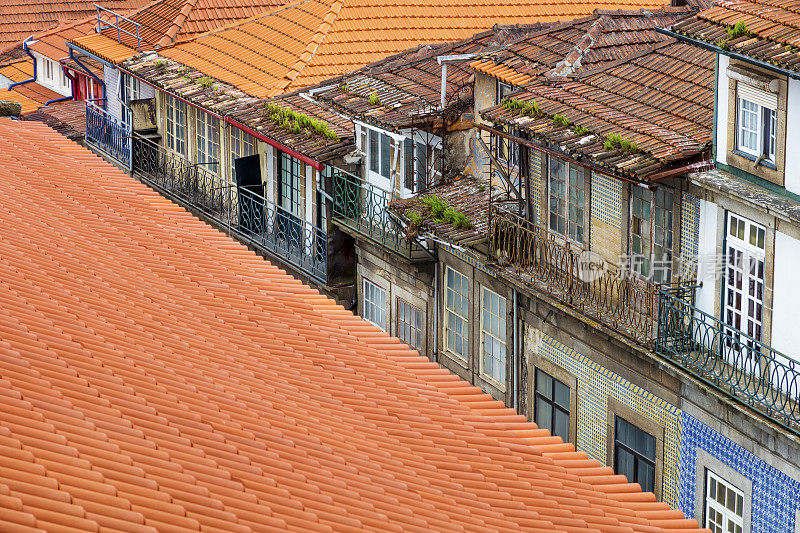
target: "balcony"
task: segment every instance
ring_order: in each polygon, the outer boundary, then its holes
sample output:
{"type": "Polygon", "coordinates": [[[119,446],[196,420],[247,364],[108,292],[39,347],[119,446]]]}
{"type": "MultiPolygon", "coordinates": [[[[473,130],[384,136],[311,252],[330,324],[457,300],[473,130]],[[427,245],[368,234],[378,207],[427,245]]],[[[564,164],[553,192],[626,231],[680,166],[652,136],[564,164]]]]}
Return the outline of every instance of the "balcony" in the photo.
{"type": "Polygon", "coordinates": [[[254,192],[223,180],[202,165],[196,164],[147,139],[135,135],[133,155],[133,172],[144,182],[175,202],[201,215],[219,229],[260,251],[277,258],[324,284],[327,279],[327,236],[325,232],[254,192]]]}
{"type": "Polygon", "coordinates": [[[123,164],[125,168],[130,169],[132,140],[131,126],[122,122],[99,106],[90,101],[86,101],[86,140],[95,147],[117,161],[123,164]]]}
{"type": "Polygon", "coordinates": [[[696,376],[708,384],[758,411],[795,432],[800,434],[800,364],[760,341],[755,339],[696,308],[691,298],[686,298],[672,290],[660,289],[658,295],[658,321],[655,342],[655,351],[696,376]]]}
{"type": "Polygon", "coordinates": [[[348,228],[378,245],[389,249],[410,260],[420,260],[429,258],[420,244],[407,240],[405,229],[392,217],[387,209],[392,198],[391,193],[337,168],[328,166],[325,170],[325,176],[332,179],[333,203],[333,218],[340,225],[348,228]]]}
{"type": "Polygon", "coordinates": [[[656,308],[656,286],[652,283],[635,278],[624,272],[619,272],[614,266],[593,262],[591,256],[567,243],[558,240],[547,231],[500,207],[493,205],[490,211],[490,254],[498,263],[499,267],[504,268],[527,284],[534,286],[587,316],[642,343],[648,343],[652,340],[656,308]]]}

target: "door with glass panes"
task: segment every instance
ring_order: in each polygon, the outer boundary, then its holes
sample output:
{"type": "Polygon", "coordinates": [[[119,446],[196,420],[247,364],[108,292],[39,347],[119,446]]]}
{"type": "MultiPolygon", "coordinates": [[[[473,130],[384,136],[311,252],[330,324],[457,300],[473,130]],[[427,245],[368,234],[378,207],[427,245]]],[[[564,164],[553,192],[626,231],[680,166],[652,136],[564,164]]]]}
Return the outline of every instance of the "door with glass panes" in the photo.
{"type": "Polygon", "coordinates": [[[766,231],[764,227],[734,213],[728,213],[725,258],[726,266],[725,270],[724,323],[731,327],[726,333],[727,355],[730,364],[734,364],[752,372],[757,372],[757,342],[762,339],[764,287],[765,241],[766,231]],[[740,332],[745,333],[748,337],[741,336],[740,332]]]}
{"type": "Polygon", "coordinates": [[[278,236],[282,238],[288,252],[299,254],[303,252],[304,246],[304,240],[302,219],[303,213],[303,183],[305,179],[305,165],[297,159],[281,151],[279,158],[278,187],[278,204],[282,209],[278,209],[278,216],[276,220],[278,236]]]}

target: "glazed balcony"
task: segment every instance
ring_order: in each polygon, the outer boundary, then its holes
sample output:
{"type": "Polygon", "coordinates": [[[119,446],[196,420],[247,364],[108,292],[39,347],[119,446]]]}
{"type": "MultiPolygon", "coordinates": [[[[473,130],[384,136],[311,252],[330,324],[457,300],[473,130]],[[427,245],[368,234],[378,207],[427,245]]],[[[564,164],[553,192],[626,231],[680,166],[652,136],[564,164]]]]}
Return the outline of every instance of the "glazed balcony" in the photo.
{"type": "Polygon", "coordinates": [[[202,216],[219,229],[256,249],[280,260],[324,284],[327,278],[327,237],[324,231],[253,191],[225,181],[208,169],[208,165],[197,164],[149,140],[135,135],[133,155],[133,171],[136,176],[168,198],[202,216]]]}

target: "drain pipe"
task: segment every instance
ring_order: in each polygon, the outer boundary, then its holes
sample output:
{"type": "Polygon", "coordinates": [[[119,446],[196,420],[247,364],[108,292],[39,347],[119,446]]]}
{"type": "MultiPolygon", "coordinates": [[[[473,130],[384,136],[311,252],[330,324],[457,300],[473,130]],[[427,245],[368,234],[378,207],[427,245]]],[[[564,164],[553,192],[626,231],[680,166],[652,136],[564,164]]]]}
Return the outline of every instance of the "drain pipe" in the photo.
{"type": "Polygon", "coordinates": [[[519,396],[521,369],[521,358],[519,353],[520,349],[519,336],[518,313],[518,292],[515,287],[513,290],[513,348],[514,373],[513,378],[513,407],[516,412],[519,408],[519,396]]]}
{"type": "Polygon", "coordinates": [[[438,350],[438,338],[439,316],[439,264],[437,259],[434,264],[434,291],[433,314],[433,346],[434,362],[439,363],[438,350]]]}
{"type": "Polygon", "coordinates": [[[13,88],[17,86],[31,82],[35,82],[37,78],[37,61],[28,48],[28,45],[37,41],[33,41],[33,36],[31,36],[26,39],[22,42],[23,49],[28,56],[32,59],[33,63],[33,77],[27,80],[25,80],[11,84],[7,89],[9,92],[13,88]]]}
{"type": "Polygon", "coordinates": [[[481,54],[475,53],[470,53],[468,54],[463,54],[445,55],[437,56],[437,61],[441,66],[441,77],[440,100],[440,109],[444,109],[446,104],[447,74],[447,62],[470,60],[479,56],[481,54]]]}
{"type": "Polygon", "coordinates": [[[74,61],[78,65],[91,77],[99,83],[102,88],[103,92],[102,104],[103,110],[106,110],[106,104],[108,96],[106,89],[106,85],[104,81],[99,79],[94,73],[74,55],[74,50],[68,43],[69,51],[69,58],[74,61]]]}

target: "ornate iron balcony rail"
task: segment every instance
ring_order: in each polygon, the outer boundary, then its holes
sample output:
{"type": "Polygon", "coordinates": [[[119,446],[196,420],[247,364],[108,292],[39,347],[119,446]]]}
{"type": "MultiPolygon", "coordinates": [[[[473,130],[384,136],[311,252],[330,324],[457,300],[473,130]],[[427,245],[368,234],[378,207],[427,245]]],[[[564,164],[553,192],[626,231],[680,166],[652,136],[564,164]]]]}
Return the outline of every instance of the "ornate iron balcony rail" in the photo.
{"type": "Polygon", "coordinates": [[[225,181],[202,165],[193,163],[182,156],[139,136],[135,136],[133,163],[133,171],[145,182],[180,204],[202,214],[220,229],[257,249],[278,257],[320,282],[325,283],[327,278],[327,236],[324,231],[280,206],[271,202],[258,193],[225,181]]]}
{"type": "Polygon", "coordinates": [[[337,168],[328,166],[325,173],[332,178],[333,200],[333,216],[339,223],[356,231],[378,244],[391,249],[407,257],[411,256],[411,246],[402,228],[391,218],[387,208],[391,199],[391,193],[337,168]]]}
{"type": "Polygon", "coordinates": [[[657,333],[655,343],[656,352],[673,361],[711,385],[797,432],[800,428],[800,364],[760,341],[755,339],[696,308],[693,304],[662,289],[658,294],[659,305],[657,333]]]}
{"type": "Polygon", "coordinates": [[[617,271],[614,266],[596,260],[600,258],[575,249],[568,243],[557,241],[554,236],[541,228],[506,210],[492,205],[490,220],[490,252],[499,265],[510,267],[527,282],[545,291],[570,306],[616,330],[644,343],[652,342],[656,308],[656,290],[654,284],[617,271]]]}
{"type": "Polygon", "coordinates": [[[92,144],[126,166],[130,170],[132,141],[131,132],[131,126],[120,121],[102,108],[87,100],[86,105],[86,139],[92,144]]]}

